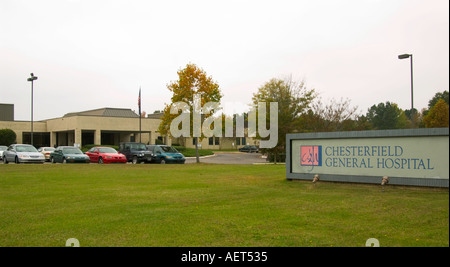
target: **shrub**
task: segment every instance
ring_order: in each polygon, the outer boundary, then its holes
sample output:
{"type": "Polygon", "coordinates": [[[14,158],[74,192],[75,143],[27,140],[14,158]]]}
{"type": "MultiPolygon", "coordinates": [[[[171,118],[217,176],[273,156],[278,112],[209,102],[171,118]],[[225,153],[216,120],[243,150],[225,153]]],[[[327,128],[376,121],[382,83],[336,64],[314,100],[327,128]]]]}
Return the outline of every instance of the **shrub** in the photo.
{"type": "Polygon", "coordinates": [[[8,146],[16,142],[16,134],[13,130],[9,129],[0,129],[0,145],[3,145],[8,146]]]}
{"type": "MultiPolygon", "coordinates": [[[[282,163],[286,161],[286,154],[278,154],[277,159],[276,157],[276,162],[280,162],[282,163]]],[[[269,153],[268,156],[268,161],[271,162],[275,162],[275,155],[273,153],[269,153]]]]}

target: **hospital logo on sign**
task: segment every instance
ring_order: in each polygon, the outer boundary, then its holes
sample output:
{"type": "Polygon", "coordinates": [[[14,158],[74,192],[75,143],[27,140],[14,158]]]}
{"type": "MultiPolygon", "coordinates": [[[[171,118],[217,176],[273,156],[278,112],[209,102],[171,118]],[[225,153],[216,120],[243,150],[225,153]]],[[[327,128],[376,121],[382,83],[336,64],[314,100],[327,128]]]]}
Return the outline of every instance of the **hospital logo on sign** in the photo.
{"type": "Polygon", "coordinates": [[[300,150],[301,158],[301,166],[322,166],[322,146],[301,146],[300,150]]]}

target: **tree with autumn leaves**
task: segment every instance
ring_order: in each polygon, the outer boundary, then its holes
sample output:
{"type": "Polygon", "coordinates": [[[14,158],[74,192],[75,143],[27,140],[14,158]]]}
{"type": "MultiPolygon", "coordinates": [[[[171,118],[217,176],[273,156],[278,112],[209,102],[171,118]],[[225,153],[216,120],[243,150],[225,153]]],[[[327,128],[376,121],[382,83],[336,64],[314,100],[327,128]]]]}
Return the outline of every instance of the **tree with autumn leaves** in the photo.
{"type": "Polygon", "coordinates": [[[432,128],[449,127],[449,106],[445,101],[444,99],[439,99],[437,103],[433,106],[431,108],[428,113],[424,118],[423,120],[426,128],[432,128]]]}
{"type": "MultiPolygon", "coordinates": [[[[212,102],[220,103],[222,96],[218,83],[213,80],[211,76],[207,76],[205,71],[194,64],[187,64],[186,68],[181,69],[177,72],[178,76],[178,80],[170,82],[167,87],[172,93],[171,104],[166,104],[158,131],[163,135],[172,136],[170,129],[173,120],[178,117],[182,113],[186,113],[193,114],[193,108],[195,104],[200,104],[200,107],[204,107],[205,103],[212,102]],[[171,114],[172,106],[178,102],[182,102],[188,104],[189,110],[178,110],[178,114],[171,114]],[[196,95],[201,97],[201,103],[194,103],[194,96],[196,95]]],[[[190,118],[190,136],[194,136],[193,118],[190,118]]],[[[195,141],[197,162],[199,162],[198,149],[198,141],[195,141]]],[[[202,120],[208,118],[212,114],[202,114],[202,120]]],[[[203,132],[200,139],[204,138],[203,132]]]]}

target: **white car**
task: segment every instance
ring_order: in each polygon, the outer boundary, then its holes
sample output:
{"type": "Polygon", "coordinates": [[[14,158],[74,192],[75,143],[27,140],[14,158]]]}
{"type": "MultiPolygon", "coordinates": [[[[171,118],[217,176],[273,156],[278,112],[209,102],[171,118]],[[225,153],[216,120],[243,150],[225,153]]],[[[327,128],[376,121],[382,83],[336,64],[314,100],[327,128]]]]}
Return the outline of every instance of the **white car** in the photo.
{"type": "Polygon", "coordinates": [[[3,158],[3,152],[7,150],[7,146],[0,146],[0,160],[4,159],[3,158]]]}
{"type": "Polygon", "coordinates": [[[42,147],[38,149],[38,153],[39,152],[45,156],[45,160],[48,161],[50,161],[50,154],[55,151],[55,148],[51,147],[42,147]]]}
{"type": "Polygon", "coordinates": [[[6,165],[10,162],[15,162],[16,164],[21,163],[43,163],[45,162],[45,158],[43,154],[39,153],[35,147],[31,145],[23,144],[14,144],[10,146],[9,146],[7,150],[3,152],[3,161],[6,165]]]}

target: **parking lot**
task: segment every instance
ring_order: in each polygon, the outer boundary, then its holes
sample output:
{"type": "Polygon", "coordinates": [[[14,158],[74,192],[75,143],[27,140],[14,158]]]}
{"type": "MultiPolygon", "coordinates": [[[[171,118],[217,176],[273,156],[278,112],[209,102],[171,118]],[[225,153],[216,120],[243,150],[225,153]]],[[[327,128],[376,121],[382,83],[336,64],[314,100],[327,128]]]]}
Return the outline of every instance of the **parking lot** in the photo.
{"type": "MultiPolygon", "coordinates": [[[[224,164],[232,164],[247,165],[257,163],[266,163],[266,158],[262,154],[258,153],[231,152],[215,152],[215,156],[205,157],[200,159],[201,163],[224,164]]],[[[186,164],[196,163],[196,157],[192,158],[186,158],[186,164]]]]}
{"type": "MultiPolygon", "coordinates": [[[[211,156],[201,157],[200,160],[201,163],[220,164],[226,164],[245,165],[249,165],[257,163],[266,163],[266,157],[259,153],[232,152],[215,152],[215,154],[211,156]]],[[[187,157],[185,164],[192,164],[196,163],[196,157],[187,157]]],[[[53,163],[47,162],[43,164],[51,164],[53,163]]],[[[3,161],[0,161],[0,164],[4,164],[3,161]]],[[[8,164],[14,164],[13,162],[8,164]]],[[[98,164],[96,163],[90,163],[93,164],[98,164]]],[[[132,163],[127,163],[130,164],[132,163]]]]}

